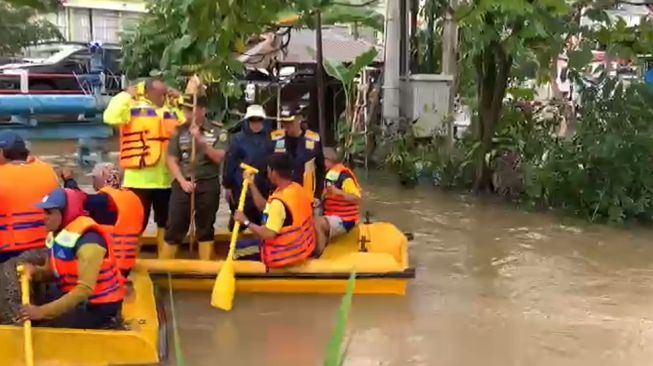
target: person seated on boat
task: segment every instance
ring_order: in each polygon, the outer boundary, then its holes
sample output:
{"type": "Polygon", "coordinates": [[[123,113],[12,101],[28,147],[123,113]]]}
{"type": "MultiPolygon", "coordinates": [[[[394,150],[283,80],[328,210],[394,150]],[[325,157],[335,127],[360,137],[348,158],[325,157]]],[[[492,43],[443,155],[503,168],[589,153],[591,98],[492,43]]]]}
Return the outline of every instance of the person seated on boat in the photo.
{"type": "Polygon", "coordinates": [[[266,201],[254,184],[248,184],[256,205],[263,213],[263,225],[253,224],[241,211],[234,212],[234,219],[250,230],[255,235],[261,239],[261,259],[268,268],[280,268],[300,264],[312,255],[316,245],[316,235],[313,216],[313,197],[299,184],[293,181],[293,160],[286,154],[275,153],[268,158],[267,175],[275,190],[266,201]]]}
{"type": "Polygon", "coordinates": [[[24,305],[21,309],[21,319],[34,321],[41,326],[90,329],[102,329],[116,326],[125,292],[122,278],[111,250],[111,238],[109,233],[92,219],[83,215],[83,196],[79,191],[59,188],[49,193],[35,206],[45,211],[45,226],[49,232],[46,245],[50,251],[50,255],[45,265],[41,266],[26,265],[26,272],[34,282],[55,282],[61,294],[57,299],[41,305],[24,305]]]}
{"type": "Polygon", "coordinates": [[[321,253],[327,242],[339,236],[347,233],[360,222],[360,217],[361,188],[355,175],[349,168],[342,164],[335,149],[331,148],[325,148],[324,153],[325,165],[327,170],[324,187],[323,201],[324,215],[316,219],[316,227],[318,231],[318,237],[319,241],[318,246],[321,253]]]}
{"type": "Polygon", "coordinates": [[[47,232],[43,223],[44,217],[43,210],[33,207],[46,194],[59,186],[56,173],[50,165],[30,156],[25,140],[18,134],[12,131],[1,131],[0,136],[0,263],[19,255],[23,252],[29,250],[44,248],[47,232]]]}
{"type": "MultiPolygon", "coordinates": [[[[106,225],[111,232],[113,239],[113,252],[123,277],[127,278],[136,261],[139,253],[139,239],[144,213],[143,207],[137,195],[129,190],[121,188],[121,172],[113,163],[98,163],[90,173],[95,194],[85,194],[84,209],[95,222],[101,225],[106,225]]],[[[69,188],[81,191],[75,179],[72,170],[64,167],[61,174],[64,184],[64,188],[69,188]]]]}

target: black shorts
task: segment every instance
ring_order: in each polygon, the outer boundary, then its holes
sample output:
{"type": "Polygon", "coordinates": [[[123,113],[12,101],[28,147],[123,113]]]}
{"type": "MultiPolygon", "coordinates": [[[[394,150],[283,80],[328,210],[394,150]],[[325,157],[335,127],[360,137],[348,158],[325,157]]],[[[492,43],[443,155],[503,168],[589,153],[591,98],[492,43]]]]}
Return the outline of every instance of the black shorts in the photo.
{"type": "Polygon", "coordinates": [[[166,228],[168,217],[168,212],[171,190],[169,189],[154,189],[128,188],[139,197],[144,209],[144,220],[141,232],[142,232],[146,229],[149,219],[151,208],[154,212],[154,220],[158,228],[166,228]]]}

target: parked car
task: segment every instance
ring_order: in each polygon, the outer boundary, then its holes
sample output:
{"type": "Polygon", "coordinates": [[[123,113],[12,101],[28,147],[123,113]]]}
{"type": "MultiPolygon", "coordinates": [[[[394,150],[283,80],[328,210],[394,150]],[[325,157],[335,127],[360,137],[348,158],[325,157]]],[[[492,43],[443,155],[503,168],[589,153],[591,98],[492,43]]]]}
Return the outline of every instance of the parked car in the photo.
{"type": "MultiPolygon", "coordinates": [[[[81,90],[81,85],[73,75],[89,74],[90,68],[90,51],[86,45],[80,44],[61,44],[45,50],[51,50],[52,54],[44,58],[30,58],[28,62],[4,64],[0,68],[0,73],[9,74],[21,69],[28,70],[30,74],[41,74],[41,75],[29,78],[29,89],[34,90],[81,90]],[[62,75],[71,75],[71,77],[66,77],[62,75]],[[46,74],[52,74],[51,78],[46,74]]],[[[103,46],[105,73],[107,77],[107,88],[108,92],[120,90],[119,76],[121,72],[120,62],[122,55],[120,47],[112,45],[103,46]]],[[[0,89],[20,89],[19,83],[15,77],[2,77],[0,81],[0,89]]]]}

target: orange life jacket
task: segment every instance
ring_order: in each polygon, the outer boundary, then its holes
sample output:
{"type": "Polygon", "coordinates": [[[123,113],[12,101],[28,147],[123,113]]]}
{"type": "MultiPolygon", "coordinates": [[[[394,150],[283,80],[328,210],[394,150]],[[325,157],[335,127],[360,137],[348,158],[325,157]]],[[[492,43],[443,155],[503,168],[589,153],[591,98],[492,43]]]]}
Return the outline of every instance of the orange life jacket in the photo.
{"type": "MultiPolygon", "coordinates": [[[[360,219],[359,203],[350,201],[339,195],[328,193],[325,187],[324,199],[323,202],[325,216],[338,216],[345,222],[353,222],[358,223],[360,219]]],[[[351,178],[358,189],[360,190],[360,186],[353,172],[342,164],[337,164],[327,172],[325,180],[325,186],[332,185],[341,190],[344,182],[347,178],[351,178]]]]}
{"type": "Polygon", "coordinates": [[[167,147],[167,143],[173,133],[175,128],[179,123],[174,113],[164,110],[160,115],[157,111],[157,107],[142,101],[130,109],[130,122],[120,127],[120,152],[119,156],[120,166],[124,169],[140,169],[156,165],[165,153],[167,147]]]}
{"type": "Polygon", "coordinates": [[[316,236],[313,217],[312,198],[299,183],[293,182],[282,190],[276,189],[268,199],[269,204],[275,199],[282,202],[291,218],[291,223],[283,227],[275,238],[263,242],[261,253],[263,261],[268,268],[278,268],[296,264],[303,261],[312,254],[316,244],[316,236]]]}
{"type": "Polygon", "coordinates": [[[110,187],[103,187],[100,192],[108,195],[116,206],[117,212],[117,222],[112,226],[105,226],[111,233],[113,239],[112,246],[112,250],[118,266],[121,271],[128,271],[132,269],[135,263],[138,254],[139,242],[139,237],[141,233],[144,211],[142,204],[137,195],[130,190],[122,189],[117,189],[110,187]]]}
{"type": "Polygon", "coordinates": [[[107,247],[107,251],[100,267],[95,287],[92,294],[87,301],[91,304],[116,303],[123,300],[124,294],[123,280],[112,253],[111,243],[111,237],[108,232],[89,217],[81,216],[73,220],[60,232],[55,236],[50,232],[46,244],[50,251],[50,264],[60,289],[64,294],[69,292],[78,284],[78,260],[76,254],[78,241],[83,234],[89,231],[98,232],[105,240],[107,247]]]}
{"type": "Polygon", "coordinates": [[[51,166],[36,159],[32,159],[24,164],[7,163],[0,166],[0,253],[7,252],[22,251],[44,247],[47,234],[44,224],[44,210],[34,207],[45,196],[59,186],[56,174],[51,166]]]}

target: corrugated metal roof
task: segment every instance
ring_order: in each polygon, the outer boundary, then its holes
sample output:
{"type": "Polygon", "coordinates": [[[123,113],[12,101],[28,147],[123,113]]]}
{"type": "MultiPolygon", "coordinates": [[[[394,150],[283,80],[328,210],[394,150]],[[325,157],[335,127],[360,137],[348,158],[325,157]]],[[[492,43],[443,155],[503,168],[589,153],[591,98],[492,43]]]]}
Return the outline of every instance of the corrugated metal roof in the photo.
{"type": "MultiPolygon", "coordinates": [[[[348,33],[348,29],[343,27],[323,27],[322,31],[323,51],[324,57],[330,60],[338,62],[349,62],[353,60],[361,54],[374,47],[381,51],[372,41],[368,39],[360,38],[356,39],[348,33]]],[[[284,63],[309,63],[314,61],[314,58],[309,51],[309,48],[315,50],[315,31],[310,29],[292,29],[290,36],[291,38],[287,48],[280,60],[284,63]]],[[[383,61],[383,55],[380,51],[375,61],[383,61]]]]}
{"type": "MultiPolygon", "coordinates": [[[[245,54],[240,56],[239,60],[245,63],[250,67],[264,68],[275,59],[282,64],[303,63],[311,63],[316,61],[308,48],[315,50],[315,31],[310,29],[293,29],[289,32],[290,40],[282,52],[277,50],[284,41],[278,36],[274,38],[270,37],[250,48],[245,54]]],[[[337,62],[351,62],[358,56],[375,46],[379,52],[376,58],[377,63],[383,61],[383,54],[382,47],[376,46],[372,37],[360,37],[355,40],[346,27],[331,26],[322,28],[323,54],[326,59],[337,62]]]]}

